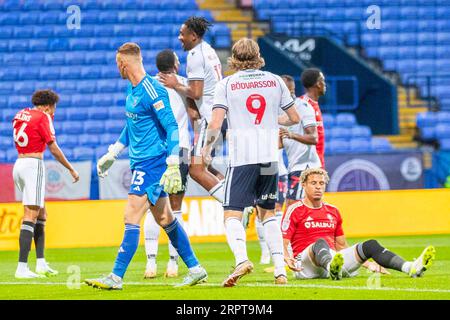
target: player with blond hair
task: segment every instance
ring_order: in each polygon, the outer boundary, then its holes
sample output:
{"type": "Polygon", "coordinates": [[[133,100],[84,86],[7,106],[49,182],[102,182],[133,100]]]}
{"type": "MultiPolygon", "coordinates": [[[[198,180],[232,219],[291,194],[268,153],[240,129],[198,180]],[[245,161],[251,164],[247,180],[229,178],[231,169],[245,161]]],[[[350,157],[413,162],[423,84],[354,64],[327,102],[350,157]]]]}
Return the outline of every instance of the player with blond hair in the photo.
{"type": "Polygon", "coordinates": [[[86,284],[103,289],[122,289],[124,275],[138,247],[140,231],[140,221],[149,208],[157,223],[163,228],[171,242],[190,271],[179,286],[191,286],[207,279],[207,273],[200,264],[193,251],[186,233],[182,226],[174,216],[167,195],[181,191],[181,183],[179,149],[179,135],[178,126],[171,108],[167,90],[155,79],[149,76],[144,69],[140,47],[136,43],[130,42],[124,44],[117,50],[116,61],[121,77],[130,81],[127,89],[126,108],[126,121],[125,126],[117,142],[109,147],[108,153],[99,159],[97,166],[99,176],[104,177],[125,146],[129,146],[130,166],[132,173],[131,183],[124,215],[125,229],[124,237],[118,252],[113,270],[108,276],[95,279],[85,279],[86,284]]]}
{"type": "Polygon", "coordinates": [[[323,197],[329,178],[327,172],[320,168],[311,168],[303,171],[300,177],[305,196],[302,200],[290,206],[282,219],[282,230],[284,241],[284,252],[286,261],[297,266],[299,270],[295,272],[295,277],[299,279],[328,278],[339,281],[343,277],[352,277],[358,275],[358,270],[362,265],[372,271],[384,273],[390,273],[385,269],[393,269],[407,274],[412,277],[419,277],[430,268],[435,257],[435,247],[427,246],[415,261],[406,261],[401,257],[385,248],[377,241],[373,239],[357,243],[352,246],[348,245],[342,226],[343,222],[339,210],[334,206],[323,201],[323,197]],[[288,244],[292,244],[293,256],[289,253],[288,244]]]}
{"type": "Polygon", "coordinates": [[[223,282],[224,287],[234,286],[240,278],[253,271],[253,266],[248,257],[247,253],[245,228],[241,222],[244,208],[256,204],[258,216],[262,222],[265,236],[275,267],[274,275],[276,284],[286,284],[287,279],[283,258],[283,242],[279,225],[276,220],[274,210],[277,197],[278,167],[278,109],[284,110],[292,124],[299,123],[299,116],[293,107],[294,102],[286,86],[280,77],[269,72],[260,70],[264,65],[264,60],[260,55],[258,44],[253,39],[242,38],[232,46],[232,55],[228,61],[229,67],[237,72],[221,80],[216,87],[211,121],[208,126],[206,144],[202,152],[205,163],[211,162],[211,151],[220,134],[220,129],[226,115],[228,124],[229,165],[225,177],[224,216],[225,232],[229,246],[235,257],[235,269],[223,282]]]}

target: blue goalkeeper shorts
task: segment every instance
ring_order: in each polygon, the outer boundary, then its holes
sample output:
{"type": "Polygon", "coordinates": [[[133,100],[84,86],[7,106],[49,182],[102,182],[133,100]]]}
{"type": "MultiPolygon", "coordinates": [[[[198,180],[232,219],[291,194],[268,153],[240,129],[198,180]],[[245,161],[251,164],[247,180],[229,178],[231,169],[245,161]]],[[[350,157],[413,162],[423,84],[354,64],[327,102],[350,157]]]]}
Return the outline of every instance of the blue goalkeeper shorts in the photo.
{"type": "Polygon", "coordinates": [[[149,159],[138,163],[134,163],[132,169],[131,167],[132,175],[130,189],[128,194],[142,195],[147,194],[149,202],[154,206],[160,197],[168,197],[167,193],[163,190],[163,186],[160,185],[160,180],[167,167],[166,162],[166,156],[164,153],[162,156],[149,159]]]}

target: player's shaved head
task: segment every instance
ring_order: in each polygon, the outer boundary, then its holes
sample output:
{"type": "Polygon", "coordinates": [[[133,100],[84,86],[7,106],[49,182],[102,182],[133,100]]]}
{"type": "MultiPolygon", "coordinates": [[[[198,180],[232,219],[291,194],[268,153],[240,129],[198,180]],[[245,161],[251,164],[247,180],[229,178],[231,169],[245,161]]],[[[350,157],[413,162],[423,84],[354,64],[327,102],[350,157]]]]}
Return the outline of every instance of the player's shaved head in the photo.
{"type": "Polygon", "coordinates": [[[156,64],[158,71],[163,72],[173,72],[176,62],[176,56],[174,51],[170,49],[166,49],[159,52],[156,57],[156,64]]]}
{"type": "Polygon", "coordinates": [[[231,69],[235,70],[258,69],[262,68],[265,64],[264,59],[260,55],[260,51],[259,46],[256,41],[248,38],[242,38],[235,43],[232,48],[232,56],[228,60],[228,64],[231,69]]]}

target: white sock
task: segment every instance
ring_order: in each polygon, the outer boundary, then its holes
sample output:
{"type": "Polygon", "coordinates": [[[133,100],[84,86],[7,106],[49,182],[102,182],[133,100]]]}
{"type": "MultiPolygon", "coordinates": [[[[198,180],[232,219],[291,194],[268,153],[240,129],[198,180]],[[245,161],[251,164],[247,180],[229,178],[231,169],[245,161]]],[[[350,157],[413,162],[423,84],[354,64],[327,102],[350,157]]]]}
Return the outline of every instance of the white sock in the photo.
{"type": "Polygon", "coordinates": [[[37,258],[36,261],[36,267],[42,268],[46,268],[47,266],[47,264],[45,258],[37,258]]]}
{"type": "Polygon", "coordinates": [[[281,227],[282,219],[283,215],[283,211],[276,211],[276,212],[275,216],[280,227],[281,227]]]}
{"type": "Polygon", "coordinates": [[[408,262],[408,261],[403,264],[401,269],[402,271],[403,272],[407,274],[409,274],[410,270],[411,270],[412,262],[408,262]]]}
{"type": "Polygon", "coordinates": [[[199,265],[189,268],[189,272],[196,273],[200,272],[203,269],[200,264],[199,265]]]}
{"type": "Polygon", "coordinates": [[[160,232],[160,226],[156,222],[149,209],[146,214],[144,224],[145,246],[145,250],[147,258],[147,268],[154,268],[156,265],[156,258],[158,250],[158,240],[160,232]]]}
{"type": "Polygon", "coordinates": [[[235,257],[236,266],[237,265],[247,260],[248,260],[246,244],[246,235],[245,230],[240,220],[234,217],[226,218],[225,225],[225,230],[227,241],[235,257]]]}
{"type": "Polygon", "coordinates": [[[215,199],[221,203],[223,203],[224,199],[224,180],[221,181],[211,189],[208,191],[210,195],[214,197],[215,199]]]}
{"type": "MultiPolygon", "coordinates": [[[[179,256],[177,251],[173,245],[171,243],[169,239],[168,246],[170,259],[169,263],[173,262],[172,261],[176,264],[178,263],[178,258],[179,256]]],[[[180,211],[173,211],[173,214],[176,219],[181,226],[184,227],[184,222],[182,216],[182,212],[180,211]]]]}
{"type": "Polygon", "coordinates": [[[28,264],[25,262],[18,262],[17,271],[20,272],[24,272],[28,270],[28,264]]]}
{"type": "Polygon", "coordinates": [[[275,267],[274,276],[282,275],[286,276],[286,272],[285,267],[283,249],[283,241],[280,227],[275,217],[271,217],[262,222],[264,229],[266,242],[269,248],[271,255],[275,267]]]}
{"type": "Polygon", "coordinates": [[[269,253],[269,249],[265,240],[264,235],[264,229],[262,224],[259,218],[257,217],[255,220],[255,224],[258,238],[261,249],[262,256],[268,253],[269,253]]]}

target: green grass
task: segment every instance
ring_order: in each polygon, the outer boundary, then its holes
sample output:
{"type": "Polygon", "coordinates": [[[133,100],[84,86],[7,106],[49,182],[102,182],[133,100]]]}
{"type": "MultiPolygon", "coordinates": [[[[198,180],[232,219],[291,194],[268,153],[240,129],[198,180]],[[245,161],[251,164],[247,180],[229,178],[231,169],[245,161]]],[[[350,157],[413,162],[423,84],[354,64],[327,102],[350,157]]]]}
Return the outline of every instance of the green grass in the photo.
{"type": "MultiPolygon", "coordinates": [[[[184,299],[235,299],[239,300],[252,299],[260,300],[269,299],[416,299],[450,299],[450,235],[431,236],[397,237],[383,237],[378,239],[384,246],[410,260],[418,256],[426,245],[433,244],[437,250],[436,259],[431,269],[421,278],[410,278],[405,274],[395,271],[390,275],[384,275],[377,279],[365,269],[361,269],[359,277],[338,281],[324,280],[295,280],[289,273],[289,284],[284,287],[276,287],[273,283],[273,275],[263,272],[264,266],[259,265],[259,244],[255,242],[248,242],[248,253],[255,266],[254,272],[242,279],[235,288],[223,288],[219,286],[231,269],[234,260],[226,243],[194,244],[194,249],[198,257],[209,273],[208,283],[189,288],[179,289],[171,287],[188,271],[181,265],[179,279],[165,279],[163,275],[168,256],[167,245],[161,245],[158,260],[158,277],[151,280],[144,280],[145,257],[144,249],[140,247],[127,272],[123,291],[101,291],[81,284],[78,289],[69,289],[65,283],[73,276],[71,283],[77,283],[77,277],[67,271],[70,266],[78,266],[81,271],[80,279],[95,277],[110,273],[118,248],[50,249],[46,251],[47,259],[55,269],[61,273],[55,278],[32,280],[16,280],[14,276],[18,252],[0,252],[0,299],[159,299],[184,299]],[[369,277],[374,284],[379,280],[379,289],[370,289],[368,285],[369,277]]],[[[31,252],[30,265],[34,269],[34,252],[31,252]]],[[[349,239],[349,243],[355,243],[362,239],[349,239]]]]}

